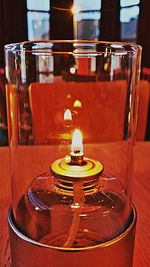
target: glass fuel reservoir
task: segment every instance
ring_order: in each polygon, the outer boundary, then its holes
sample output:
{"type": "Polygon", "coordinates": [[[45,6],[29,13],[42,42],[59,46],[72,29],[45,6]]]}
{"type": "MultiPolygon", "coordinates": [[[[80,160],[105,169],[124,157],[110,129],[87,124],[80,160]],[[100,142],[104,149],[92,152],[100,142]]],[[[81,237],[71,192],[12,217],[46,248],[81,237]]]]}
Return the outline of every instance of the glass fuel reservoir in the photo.
{"type": "Polygon", "coordinates": [[[81,141],[81,135],[79,130],[74,131],[72,150],[69,155],[55,161],[51,164],[49,172],[39,175],[33,180],[25,194],[21,199],[16,210],[16,220],[19,228],[29,237],[44,244],[69,248],[72,247],[83,247],[95,245],[113,238],[120,233],[127,227],[128,219],[128,211],[126,195],[123,187],[117,179],[110,174],[103,173],[103,165],[96,160],[84,157],[81,141]]]}

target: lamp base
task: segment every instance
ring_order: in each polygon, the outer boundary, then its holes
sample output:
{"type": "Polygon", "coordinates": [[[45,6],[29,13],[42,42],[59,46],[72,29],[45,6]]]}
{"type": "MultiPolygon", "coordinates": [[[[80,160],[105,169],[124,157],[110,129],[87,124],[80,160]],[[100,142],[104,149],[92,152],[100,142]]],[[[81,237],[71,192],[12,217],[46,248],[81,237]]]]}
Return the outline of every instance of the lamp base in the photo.
{"type": "Polygon", "coordinates": [[[10,240],[12,263],[12,267],[42,267],[40,266],[47,267],[101,267],[99,266],[108,267],[132,267],[134,245],[136,222],[137,216],[134,206],[132,209],[132,214],[130,223],[127,229],[120,235],[113,239],[95,246],[88,247],[75,249],[73,248],[68,249],[66,248],[47,246],[31,239],[22,234],[15,226],[12,217],[12,212],[9,208],[8,216],[8,220],[10,240]]]}

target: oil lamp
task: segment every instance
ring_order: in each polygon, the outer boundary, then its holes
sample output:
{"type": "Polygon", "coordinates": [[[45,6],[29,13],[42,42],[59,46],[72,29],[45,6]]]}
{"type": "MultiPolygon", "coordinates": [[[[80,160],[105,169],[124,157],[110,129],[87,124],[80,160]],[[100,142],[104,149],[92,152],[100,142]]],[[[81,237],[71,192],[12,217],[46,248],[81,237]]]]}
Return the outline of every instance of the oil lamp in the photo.
{"type": "Polygon", "coordinates": [[[6,64],[6,86],[11,166],[12,192],[12,204],[9,210],[8,215],[12,263],[13,267],[67,266],[80,267],[95,267],[101,266],[131,267],[132,265],[136,219],[136,212],[131,199],[133,168],[133,151],[135,135],[137,107],[138,101],[138,84],[141,47],[129,44],[89,41],[53,41],[42,42],[27,42],[9,45],[5,46],[6,64]],[[47,76],[40,81],[39,65],[43,55],[52,60],[53,67],[52,80],[47,83],[47,76]],[[23,139],[21,129],[22,115],[26,106],[28,106],[28,122],[31,130],[29,136],[23,139]],[[85,75],[78,75],[78,67],[86,66],[85,75]],[[70,69],[74,67],[76,72],[70,74],[70,69]],[[66,103],[69,94],[69,105],[66,103]],[[107,60],[107,69],[104,67],[107,60]]]}

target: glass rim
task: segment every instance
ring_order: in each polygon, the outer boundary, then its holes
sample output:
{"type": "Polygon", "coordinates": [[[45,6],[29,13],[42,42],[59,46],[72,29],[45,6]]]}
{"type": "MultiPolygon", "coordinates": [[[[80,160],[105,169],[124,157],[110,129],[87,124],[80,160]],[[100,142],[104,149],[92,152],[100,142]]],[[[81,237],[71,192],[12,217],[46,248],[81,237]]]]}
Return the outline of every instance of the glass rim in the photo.
{"type": "MultiPolygon", "coordinates": [[[[100,49],[94,50],[84,51],[85,54],[101,54],[106,53],[105,49],[107,48],[111,49],[106,52],[109,54],[113,54],[113,53],[117,54],[126,53],[133,53],[131,54],[139,53],[142,51],[142,47],[139,45],[134,43],[120,42],[107,41],[87,40],[35,40],[33,41],[26,41],[14,43],[6,44],[4,47],[5,52],[7,51],[11,51],[14,53],[23,51],[27,53],[38,52],[48,52],[51,54],[56,54],[57,52],[61,53],[71,53],[76,54],[74,50],[73,52],[69,47],[69,45],[73,45],[74,49],[83,48],[93,48],[95,47],[100,49]],[[66,46],[66,48],[68,48],[65,52],[64,48],[62,51],[59,48],[58,52],[57,49],[54,51],[50,50],[56,45],[63,45],[63,48],[66,46]]],[[[83,51],[78,50],[80,51],[77,51],[77,54],[83,54],[83,51]]]]}

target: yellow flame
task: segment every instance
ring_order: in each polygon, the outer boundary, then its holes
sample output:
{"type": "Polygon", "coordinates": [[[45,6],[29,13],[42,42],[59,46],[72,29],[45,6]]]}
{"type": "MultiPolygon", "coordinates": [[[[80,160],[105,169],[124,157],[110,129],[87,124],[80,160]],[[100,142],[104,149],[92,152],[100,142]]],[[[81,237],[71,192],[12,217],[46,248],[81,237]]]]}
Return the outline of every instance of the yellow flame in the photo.
{"type": "Polygon", "coordinates": [[[70,110],[68,109],[66,109],[64,113],[64,120],[67,121],[71,121],[72,119],[72,115],[70,110]]]}
{"type": "Polygon", "coordinates": [[[75,131],[73,133],[72,139],[72,143],[71,148],[74,153],[76,151],[83,152],[83,148],[82,137],[81,131],[77,129],[75,129],[75,131]]]}
{"type": "Polygon", "coordinates": [[[71,97],[71,95],[69,93],[67,96],[67,99],[70,99],[71,97]]]}
{"type": "Polygon", "coordinates": [[[76,100],[73,105],[74,107],[81,108],[82,106],[82,105],[81,101],[77,100],[76,100]]]}

